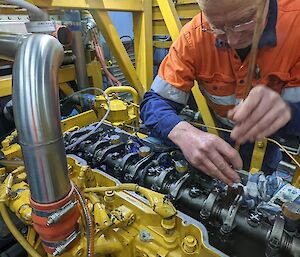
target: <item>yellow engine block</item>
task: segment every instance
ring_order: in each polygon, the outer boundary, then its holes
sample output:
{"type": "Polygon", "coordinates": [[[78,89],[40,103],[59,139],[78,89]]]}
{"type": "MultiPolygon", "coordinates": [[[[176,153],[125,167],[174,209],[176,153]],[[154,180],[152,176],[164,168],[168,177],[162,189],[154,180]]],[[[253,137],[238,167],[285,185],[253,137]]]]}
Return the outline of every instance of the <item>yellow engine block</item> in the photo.
{"type": "MultiPolygon", "coordinates": [[[[80,159],[73,157],[68,157],[68,163],[69,175],[73,183],[84,193],[89,211],[92,215],[93,223],[93,251],[95,256],[133,257],[184,256],[222,256],[219,252],[208,244],[206,230],[202,224],[195,220],[177,212],[171,202],[163,195],[133,184],[121,184],[113,178],[99,170],[93,170],[80,159]]],[[[3,202],[28,226],[27,239],[32,247],[31,256],[46,256],[38,236],[34,231],[31,225],[31,210],[29,198],[29,190],[24,167],[21,166],[11,172],[4,173],[6,177],[1,185],[0,191],[1,195],[1,212],[4,218],[6,212],[3,202]]],[[[78,221],[79,227],[78,242],[59,256],[87,256],[87,244],[86,225],[83,218],[78,221]]],[[[10,224],[10,230],[14,224],[10,224]]]]}

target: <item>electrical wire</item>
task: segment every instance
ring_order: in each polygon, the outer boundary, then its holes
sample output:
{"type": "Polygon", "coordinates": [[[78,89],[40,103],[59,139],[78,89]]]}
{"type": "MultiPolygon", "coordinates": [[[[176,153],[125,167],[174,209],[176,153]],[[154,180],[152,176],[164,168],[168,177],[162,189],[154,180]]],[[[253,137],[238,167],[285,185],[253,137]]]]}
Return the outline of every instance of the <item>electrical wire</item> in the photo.
{"type": "Polygon", "coordinates": [[[9,230],[16,239],[22,246],[27,252],[30,256],[35,257],[41,257],[41,256],[29,243],[18,230],[12,221],[7,211],[4,203],[0,203],[0,211],[3,219],[9,230]]]}
{"type": "MultiPolygon", "coordinates": [[[[108,81],[111,86],[114,86],[114,81],[118,86],[122,86],[122,83],[109,71],[105,62],[105,57],[103,52],[101,43],[99,39],[100,39],[99,31],[97,27],[96,23],[91,14],[87,10],[87,12],[89,16],[87,24],[87,28],[84,32],[84,41],[86,40],[88,33],[90,33],[91,39],[94,45],[96,56],[100,63],[102,67],[108,81]]],[[[130,36],[130,38],[132,42],[133,45],[133,40],[130,36]]],[[[122,37],[126,37],[128,36],[124,36],[122,37]]]]}
{"type": "Polygon", "coordinates": [[[88,257],[92,257],[94,254],[94,228],[90,212],[86,203],[86,201],[83,195],[77,186],[73,183],[72,182],[75,192],[77,195],[85,217],[87,229],[87,255],[88,257]]]}
{"type": "Polygon", "coordinates": [[[105,60],[104,53],[103,53],[101,45],[99,41],[98,32],[94,27],[91,31],[92,40],[95,48],[96,54],[97,57],[107,77],[109,82],[110,82],[111,86],[114,86],[113,82],[115,82],[118,86],[122,86],[121,82],[113,75],[111,73],[108,69],[106,65],[105,60]]]}
{"type": "Polygon", "coordinates": [[[97,124],[94,129],[77,141],[70,145],[66,147],[66,150],[69,150],[73,148],[85,140],[99,128],[107,117],[110,111],[110,100],[108,96],[103,90],[99,88],[90,87],[88,88],[87,88],[77,91],[61,101],[65,101],[72,98],[74,96],[81,93],[86,91],[95,90],[101,92],[101,94],[103,94],[107,101],[108,108],[105,114],[102,118],[97,124]]]}
{"type": "MultiPolygon", "coordinates": [[[[277,145],[285,154],[287,154],[290,159],[295,162],[295,163],[300,169],[300,165],[299,163],[282,145],[275,140],[270,138],[264,138],[268,141],[272,143],[277,145]]],[[[211,126],[199,123],[192,122],[191,124],[197,126],[208,128],[214,129],[225,132],[230,133],[231,133],[232,130],[228,129],[224,129],[222,128],[211,126]]]]}
{"type": "Polygon", "coordinates": [[[267,140],[275,144],[281,148],[288,156],[290,158],[294,161],[296,165],[300,168],[300,164],[299,163],[286,149],[279,143],[275,140],[270,138],[266,138],[267,140]]]}

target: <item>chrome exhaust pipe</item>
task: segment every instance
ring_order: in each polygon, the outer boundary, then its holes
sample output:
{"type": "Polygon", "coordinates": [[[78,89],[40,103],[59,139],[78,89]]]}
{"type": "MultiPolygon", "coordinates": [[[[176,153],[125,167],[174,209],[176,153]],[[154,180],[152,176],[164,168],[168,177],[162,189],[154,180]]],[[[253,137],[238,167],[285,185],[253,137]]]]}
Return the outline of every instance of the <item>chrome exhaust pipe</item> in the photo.
{"type": "Polygon", "coordinates": [[[62,45],[52,36],[40,34],[36,34],[24,36],[20,35],[9,35],[0,33],[0,58],[11,60],[15,59],[13,70],[13,105],[15,121],[18,133],[19,142],[21,146],[31,192],[31,199],[38,203],[51,203],[56,202],[64,198],[71,191],[71,185],[68,176],[67,162],[60,121],[59,99],[58,95],[59,91],[57,80],[58,69],[63,60],[64,53],[62,45]]]}

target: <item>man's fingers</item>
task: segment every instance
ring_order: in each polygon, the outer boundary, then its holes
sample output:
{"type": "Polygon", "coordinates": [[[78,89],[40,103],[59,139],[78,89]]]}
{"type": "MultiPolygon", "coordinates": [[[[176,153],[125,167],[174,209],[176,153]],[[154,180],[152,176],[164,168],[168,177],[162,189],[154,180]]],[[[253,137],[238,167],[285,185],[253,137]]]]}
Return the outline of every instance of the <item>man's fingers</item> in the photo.
{"type": "Polygon", "coordinates": [[[228,119],[233,120],[233,118],[235,114],[240,107],[244,100],[242,98],[237,106],[236,106],[232,109],[228,111],[227,116],[228,119]]]}
{"type": "MultiPolygon", "coordinates": [[[[284,102],[280,102],[273,105],[270,110],[267,111],[257,122],[253,122],[253,124],[247,129],[241,124],[236,126],[231,133],[231,137],[237,141],[238,143],[242,144],[248,141],[259,139],[270,135],[276,132],[280,128],[284,126],[290,119],[291,115],[289,110],[286,108],[286,104],[284,102]]],[[[251,122],[250,120],[249,118],[249,122],[251,122]]]]}
{"type": "Polygon", "coordinates": [[[232,118],[233,121],[237,123],[239,123],[243,121],[249,117],[249,116],[253,111],[259,104],[261,101],[261,95],[257,94],[256,93],[251,91],[248,97],[244,100],[242,104],[240,104],[238,109],[235,112],[232,118]]]}
{"type": "Polygon", "coordinates": [[[209,153],[209,157],[211,161],[225,177],[227,177],[229,180],[237,183],[240,182],[240,178],[237,174],[230,166],[220,153],[215,150],[214,150],[209,153]]]}
{"type": "Polygon", "coordinates": [[[248,118],[239,124],[237,124],[231,133],[231,138],[235,140],[239,143],[240,143],[241,138],[245,137],[246,134],[251,130],[262,120],[264,116],[268,115],[268,113],[272,107],[269,102],[265,101],[261,101],[253,110],[251,114],[250,114],[248,118]]]}
{"type": "Polygon", "coordinates": [[[243,136],[239,137],[238,137],[236,141],[241,144],[245,143],[247,141],[251,140],[256,139],[258,135],[262,135],[266,136],[265,130],[269,128],[273,128],[274,121],[275,123],[277,118],[278,120],[278,113],[277,108],[275,108],[268,113],[258,122],[247,131],[248,132],[243,133],[243,136]]]}
{"type": "Polygon", "coordinates": [[[242,169],[243,165],[243,162],[238,152],[239,151],[237,151],[227,143],[224,141],[223,141],[218,144],[217,149],[222,156],[227,160],[229,161],[233,168],[234,169],[238,170],[242,169]]]}
{"type": "Polygon", "coordinates": [[[210,176],[214,177],[221,180],[225,183],[229,185],[232,185],[234,182],[235,181],[231,180],[227,177],[215,166],[213,162],[211,162],[208,158],[206,161],[201,163],[198,167],[205,173],[210,176]]]}
{"type": "Polygon", "coordinates": [[[239,107],[240,106],[235,106],[234,108],[228,111],[227,116],[228,119],[233,120],[233,118],[235,114],[239,107]]]}

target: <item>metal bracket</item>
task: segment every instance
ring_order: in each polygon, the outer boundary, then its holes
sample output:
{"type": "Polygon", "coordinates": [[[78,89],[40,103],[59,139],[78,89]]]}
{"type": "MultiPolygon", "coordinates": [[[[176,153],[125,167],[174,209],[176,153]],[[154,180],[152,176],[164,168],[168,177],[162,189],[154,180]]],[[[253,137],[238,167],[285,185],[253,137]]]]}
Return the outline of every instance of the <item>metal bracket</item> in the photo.
{"type": "Polygon", "coordinates": [[[170,190],[170,195],[174,198],[172,199],[177,199],[178,194],[181,188],[184,184],[184,183],[190,179],[190,175],[191,174],[187,173],[179,179],[174,186],[172,184],[172,190],[170,190]]]}
{"type": "Polygon", "coordinates": [[[112,145],[108,147],[102,151],[100,150],[95,153],[95,160],[92,162],[96,164],[97,162],[99,163],[103,162],[103,161],[107,156],[108,155],[115,152],[119,152],[124,149],[125,149],[125,143],[121,142],[123,143],[115,144],[117,145],[112,145]]]}
{"type": "Polygon", "coordinates": [[[75,241],[80,234],[80,232],[78,232],[74,231],[71,235],[66,238],[66,240],[63,240],[65,241],[61,243],[56,247],[54,253],[53,251],[53,256],[57,256],[63,254],[67,248],[71,243],[75,241]]]}
{"type": "Polygon", "coordinates": [[[77,205],[78,201],[77,200],[75,201],[70,201],[62,207],[48,216],[47,226],[53,225],[52,224],[57,222],[67,213],[71,210],[77,205]]]}
{"type": "Polygon", "coordinates": [[[201,218],[206,220],[207,219],[210,217],[213,207],[214,206],[216,201],[218,200],[220,192],[216,190],[215,190],[213,191],[212,191],[204,202],[201,208],[200,215],[201,218]]]}
{"type": "Polygon", "coordinates": [[[235,218],[242,201],[242,195],[237,195],[233,203],[230,207],[227,215],[223,224],[220,229],[220,231],[222,234],[226,234],[230,233],[233,229],[234,228],[234,224],[235,218]]]}
{"type": "Polygon", "coordinates": [[[279,256],[279,253],[278,253],[282,239],[284,231],[284,224],[285,224],[283,216],[279,215],[277,215],[272,229],[270,234],[268,238],[267,246],[266,251],[265,253],[266,257],[274,257],[279,256]]]}

